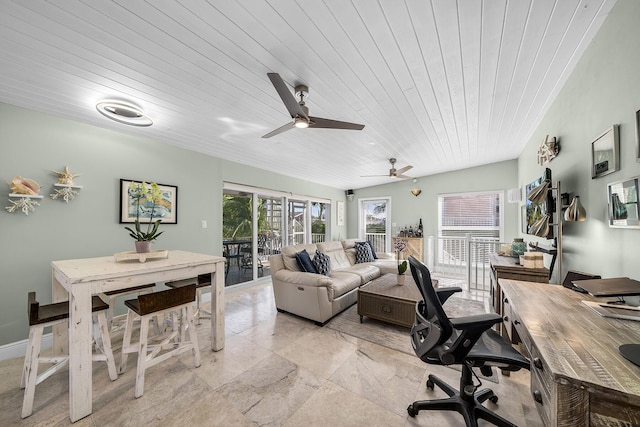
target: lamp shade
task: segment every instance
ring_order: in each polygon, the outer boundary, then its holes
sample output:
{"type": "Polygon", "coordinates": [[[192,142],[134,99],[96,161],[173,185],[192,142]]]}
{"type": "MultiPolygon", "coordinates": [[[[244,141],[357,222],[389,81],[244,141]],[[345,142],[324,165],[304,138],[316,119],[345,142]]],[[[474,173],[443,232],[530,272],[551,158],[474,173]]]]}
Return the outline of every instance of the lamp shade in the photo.
{"type": "Polygon", "coordinates": [[[573,222],[580,221],[586,221],[586,211],[580,202],[579,196],[575,196],[570,204],[564,213],[564,217],[565,221],[569,221],[573,222]]]}
{"type": "Polygon", "coordinates": [[[530,226],[529,233],[539,237],[547,237],[550,231],[549,227],[550,215],[546,214],[533,224],[530,226]]]}
{"type": "Polygon", "coordinates": [[[546,180],[539,185],[530,191],[527,197],[528,200],[535,203],[539,203],[545,200],[550,183],[550,181],[546,180]]]}

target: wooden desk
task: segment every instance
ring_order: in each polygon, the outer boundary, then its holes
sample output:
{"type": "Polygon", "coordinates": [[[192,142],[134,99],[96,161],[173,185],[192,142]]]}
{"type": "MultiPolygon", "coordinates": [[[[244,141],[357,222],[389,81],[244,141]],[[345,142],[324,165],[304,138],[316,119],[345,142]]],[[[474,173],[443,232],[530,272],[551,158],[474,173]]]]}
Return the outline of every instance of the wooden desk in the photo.
{"type": "Polygon", "coordinates": [[[499,279],[502,291],[506,299],[505,306],[513,320],[515,330],[531,360],[531,390],[539,413],[546,426],[640,426],[640,368],[623,358],[617,350],[620,345],[626,343],[640,343],[640,322],[603,318],[581,303],[582,300],[597,300],[587,295],[575,292],[558,285],[542,285],[538,283],[499,279]]]}
{"type": "Polygon", "coordinates": [[[494,311],[503,317],[504,322],[495,326],[497,331],[504,337],[510,339],[512,335],[512,328],[511,319],[505,315],[503,302],[504,298],[500,287],[500,283],[499,279],[508,279],[532,282],[548,283],[549,274],[549,270],[545,268],[540,269],[530,268],[526,268],[522,265],[516,264],[519,260],[514,257],[501,256],[493,252],[490,256],[490,261],[491,273],[490,277],[491,285],[490,291],[491,299],[491,305],[494,311]]]}
{"type": "Polygon", "coordinates": [[[208,273],[212,274],[211,315],[212,350],[217,351],[224,348],[224,258],[220,257],[181,251],[170,251],[167,259],[150,259],[143,263],[136,261],[115,262],[114,256],[60,261],[52,261],[52,293],[54,302],[69,300],[69,309],[70,315],[67,336],[67,325],[55,329],[53,335],[54,340],[53,347],[55,354],[69,349],[69,376],[70,420],[74,422],[92,413],[92,333],[91,296],[106,291],[122,289],[138,285],[182,279],[208,273]]]}

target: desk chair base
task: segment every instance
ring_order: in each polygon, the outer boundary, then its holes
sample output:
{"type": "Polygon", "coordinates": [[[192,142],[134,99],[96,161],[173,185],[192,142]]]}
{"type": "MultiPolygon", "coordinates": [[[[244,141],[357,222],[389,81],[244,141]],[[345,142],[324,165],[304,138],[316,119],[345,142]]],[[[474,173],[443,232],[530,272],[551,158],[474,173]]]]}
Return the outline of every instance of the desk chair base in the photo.
{"type": "Polygon", "coordinates": [[[483,406],[482,403],[489,400],[496,405],[498,398],[493,391],[487,388],[476,392],[470,392],[474,389],[471,368],[465,364],[462,367],[462,374],[460,382],[460,392],[439,378],[433,375],[429,375],[426,387],[433,391],[435,384],[446,393],[449,397],[444,399],[416,401],[408,406],[407,411],[409,416],[414,417],[422,410],[435,410],[456,411],[463,416],[467,427],[477,427],[477,419],[483,419],[497,426],[506,427],[518,427],[494,412],[483,406]],[[469,393],[463,391],[468,389],[469,393]]]}

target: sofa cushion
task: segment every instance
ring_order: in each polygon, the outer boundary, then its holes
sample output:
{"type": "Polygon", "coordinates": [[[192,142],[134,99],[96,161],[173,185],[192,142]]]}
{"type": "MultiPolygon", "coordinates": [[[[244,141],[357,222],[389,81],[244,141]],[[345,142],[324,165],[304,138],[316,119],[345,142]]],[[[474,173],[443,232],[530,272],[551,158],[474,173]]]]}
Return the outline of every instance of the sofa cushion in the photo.
{"type": "Polygon", "coordinates": [[[316,244],[302,244],[298,245],[288,246],[282,248],[281,252],[283,256],[283,262],[284,266],[287,270],[294,271],[300,271],[297,262],[295,255],[301,251],[306,250],[310,254],[315,252],[316,248],[316,244]]]}
{"type": "Polygon", "coordinates": [[[355,263],[358,264],[368,262],[373,262],[374,258],[372,253],[371,248],[367,242],[356,242],[355,247],[355,263]]]}
{"type": "Polygon", "coordinates": [[[331,283],[326,287],[328,288],[329,300],[331,301],[344,295],[359,287],[361,283],[361,278],[357,275],[342,270],[332,272],[331,277],[331,283]]]}
{"type": "MultiPolygon", "coordinates": [[[[356,275],[360,278],[360,284],[362,285],[380,276],[380,269],[372,263],[362,263],[360,264],[356,264],[348,268],[339,270],[335,272],[346,273],[356,275]]],[[[332,275],[333,278],[333,272],[332,275]]]]}
{"type": "Polygon", "coordinates": [[[327,242],[318,243],[317,246],[318,250],[328,255],[331,259],[331,269],[336,270],[350,267],[352,264],[347,257],[340,241],[331,241],[327,242]]]}
{"type": "Polygon", "coordinates": [[[326,276],[329,276],[331,272],[331,259],[328,255],[323,253],[316,249],[313,260],[317,273],[322,274],[326,276]]]}
{"type": "Polygon", "coordinates": [[[297,262],[300,271],[312,273],[317,273],[317,271],[312,260],[311,259],[308,252],[304,250],[295,255],[297,262]]]}

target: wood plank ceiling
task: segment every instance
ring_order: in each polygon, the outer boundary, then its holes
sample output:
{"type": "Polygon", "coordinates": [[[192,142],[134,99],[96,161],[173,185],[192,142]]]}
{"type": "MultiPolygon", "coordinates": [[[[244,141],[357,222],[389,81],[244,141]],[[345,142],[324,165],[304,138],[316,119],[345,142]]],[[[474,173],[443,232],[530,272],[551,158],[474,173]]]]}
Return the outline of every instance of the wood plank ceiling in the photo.
{"type": "Polygon", "coordinates": [[[406,174],[417,177],[516,158],[616,0],[255,0],[156,0],[152,1],[0,0],[0,102],[45,112],[94,125],[155,138],[177,146],[342,189],[363,187],[390,182],[390,177],[364,178],[360,175],[388,174],[390,156],[399,159],[396,167],[415,166],[406,174]],[[306,104],[314,116],[365,124],[365,130],[294,129],[265,140],[260,136],[288,122],[290,117],[267,76],[267,72],[278,72],[293,91],[295,84],[307,84],[311,90],[306,104]],[[95,105],[101,99],[126,99],[139,105],[155,122],[150,128],[137,128],[110,121],[96,112],[95,105]]]}

